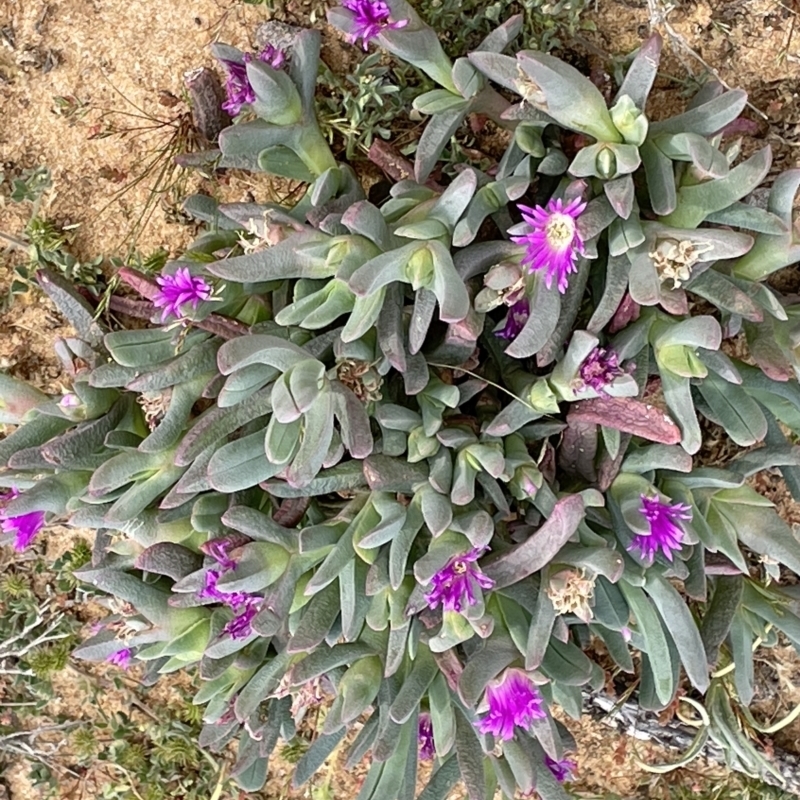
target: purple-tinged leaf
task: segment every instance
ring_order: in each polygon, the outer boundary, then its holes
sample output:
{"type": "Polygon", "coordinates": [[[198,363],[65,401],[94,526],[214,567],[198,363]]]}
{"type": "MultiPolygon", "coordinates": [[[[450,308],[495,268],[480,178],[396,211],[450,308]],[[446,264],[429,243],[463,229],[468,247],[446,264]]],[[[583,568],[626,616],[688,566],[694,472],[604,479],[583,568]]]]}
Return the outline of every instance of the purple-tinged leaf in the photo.
{"type": "Polygon", "coordinates": [[[485,566],[483,571],[495,581],[497,589],[513,584],[538,571],[548,564],[565,543],[573,536],[584,515],[584,506],[580,495],[570,495],[558,501],[543,526],[528,539],[485,566]]]}
{"type": "Polygon", "coordinates": [[[596,424],[567,416],[567,426],[563,432],[560,445],[558,449],[558,464],[569,475],[580,477],[589,483],[594,483],[597,477],[594,462],[598,447],[598,434],[596,424]]]}
{"type": "Polygon", "coordinates": [[[599,397],[594,399],[580,401],[570,406],[568,417],[580,421],[590,422],[612,428],[663,444],[677,444],[681,438],[679,429],[669,416],[659,409],[632,398],[599,397]]]}

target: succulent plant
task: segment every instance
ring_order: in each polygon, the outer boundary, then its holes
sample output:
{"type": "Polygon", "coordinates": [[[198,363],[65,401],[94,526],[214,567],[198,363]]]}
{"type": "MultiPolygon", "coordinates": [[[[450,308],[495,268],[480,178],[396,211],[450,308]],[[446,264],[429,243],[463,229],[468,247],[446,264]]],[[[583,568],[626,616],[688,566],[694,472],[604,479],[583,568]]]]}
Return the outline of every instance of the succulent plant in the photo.
{"type": "Polygon", "coordinates": [[[415,179],[423,182],[466,113],[487,113],[514,133],[493,176],[466,167],[441,192],[405,179],[378,205],[368,200],[351,168],[335,161],[315,121],[313,92],[320,36],[304,30],[284,59],[251,57],[217,44],[231,81],[229,101],[258,118],[233,124],[220,135],[219,164],[263,170],[308,182],[304,196],[292,206],[188,198],[186,207],[207,229],[156,281],[127,267],[119,275],[145,299],[117,299],[117,309],[151,319],[148,328],[106,331],[84,299],[61,278],[43,270],[38,279],[78,332],[56,346],[74,380],[68,400],[49,397],[5,376],[0,383],[4,421],[18,427],[0,443],[3,530],[12,537],[55,518],[98,530],[93,560],[80,577],[124,603],[121,615],[77,650],[86,659],[144,663],[147,679],[196,664],[204,682],[194,702],[205,706],[202,746],[218,748],[239,737],[236,779],[245,791],[261,788],[277,739],[292,740],[299,711],[326,691],[334,697],[317,738],[296,764],[295,783],[307,781],[359,720],[345,764],[372,757],[362,800],[414,797],[419,757],[435,759],[425,799],[441,798],[461,779],[472,799],[536,790],[545,800],[564,798],[574,742],[549,708],[580,715],[582,691],[606,682],[595,654],[598,642],[622,673],[637,673],[641,706],[659,710],[671,705],[685,678],[713,711],[710,734],[738,748],[729,697],[753,698],[753,644],[777,642],[776,629],[800,647],[794,593],[778,581],[781,566],[800,574],[800,544],[791,530],[746,478],[777,466],[795,495],[800,491],[800,458],[781,426],[800,434],[793,303],[762,282],[768,274],[796,259],[791,208],[798,182],[792,171],[775,180],[767,211],[743,202],[768,174],[768,148],[737,165],[738,147],[723,134],[744,108],[745,94],[709,83],[678,117],[650,123],[643,110],[657,71],[661,42],[654,34],[637,53],[610,109],[590,80],[553,56],[531,51],[505,55],[521,25],[507,21],[474,52],[450,65],[435,35],[403,0],[348,0],[330,16],[353,39],[380,44],[442,85],[415,103],[432,116],[418,146],[415,179]],[[701,418],[720,425],[745,452],[728,464],[693,463],[703,444],[701,418]],[[722,343],[742,332],[755,363],[723,353],[722,343]],[[490,82],[521,98],[513,105],[490,82]]]}

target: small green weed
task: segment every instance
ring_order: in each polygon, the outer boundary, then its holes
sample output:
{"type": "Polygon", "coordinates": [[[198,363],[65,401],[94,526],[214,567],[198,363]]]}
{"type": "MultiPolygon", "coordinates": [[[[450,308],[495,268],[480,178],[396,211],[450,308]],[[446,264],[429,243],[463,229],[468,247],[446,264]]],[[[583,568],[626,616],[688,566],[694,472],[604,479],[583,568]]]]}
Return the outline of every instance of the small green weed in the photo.
{"type": "Polygon", "coordinates": [[[383,63],[384,55],[376,52],[365,57],[351,74],[342,78],[323,64],[318,82],[321,95],[319,110],[321,128],[331,144],[337,134],[343,138],[346,158],[351,159],[358,150],[366,152],[376,136],[385,139],[401,136],[405,121],[412,127],[408,114],[413,98],[428,87],[420,87],[420,80],[426,80],[410,67],[397,65],[387,66],[383,63]]]}
{"type": "Polygon", "coordinates": [[[586,28],[586,23],[581,23],[580,16],[592,0],[559,0],[553,3],[546,0],[499,0],[489,5],[485,0],[422,0],[418,7],[419,13],[440,35],[444,49],[452,58],[462,56],[477,46],[479,42],[502,22],[514,14],[523,14],[524,24],[520,49],[538,49],[547,51],[561,47],[564,34],[572,35],[581,27],[586,28]]]}
{"type": "Polygon", "coordinates": [[[62,225],[47,217],[42,207],[47,194],[52,188],[52,177],[49,168],[41,166],[34,169],[23,171],[18,177],[8,179],[7,195],[13,203],[31,203],[30,219],[19,236],[0,232],[0,239],[4,240],[10,248],[24,254],[19,262],[14,265],[10,290],[3,304],[7,309],[13,301],[14,296],[27,293],[35,284],[34,277],[36,270],[42,267],[49,267],[60,273],[71,282],[82,287],[95,296],[99,295],[105,287],[101,265],[103,261],[102,256],[82,263],[70,250],[77,225],[72,224],[62,225]]]}

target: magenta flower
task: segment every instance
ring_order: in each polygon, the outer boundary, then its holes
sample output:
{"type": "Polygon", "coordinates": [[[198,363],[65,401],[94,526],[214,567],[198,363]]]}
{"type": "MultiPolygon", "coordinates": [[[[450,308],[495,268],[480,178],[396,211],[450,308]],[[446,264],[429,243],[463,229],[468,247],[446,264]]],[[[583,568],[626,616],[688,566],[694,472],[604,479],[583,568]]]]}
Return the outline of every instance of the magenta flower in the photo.
{"type": "Polygon", "coordinates": [[[217,583],[222,573],[218,570],[209,569],[204,576],[204,585],[198,592],[197,596],[201,599],[210,599],[218,601],[223,601],[224,593],[217,589],[217,583]]]}
{"type": "Polygon", "coordinates": [[[515,339],[522,330],[527,322],[529,315],[529,303],[528,299],[524,297],[511,306],[505,321],[505,325],[503,329],[495,333],[497,337],[508,340],[515,339]]]}
{"type": "MultiPolygon", "coordinates": [[[[252,621],[259,610],[261,598],[246,596],[237,606],[242,610],[237,610],[236,615],[232,620],[227,623],[222,632],[229,634],[233,639],[239,639],[246,638],[252,634],[252,621]]],[[[244,595],[244,593],[235,593],[238,595],[244,595]]]]}
{"type": "Polygon", "coordinates": [[[397,29],[405,27],[408,23],[408,19],[393,22],[389,22],[390,10],[387,4],[381,0],[342,0],[342,7],[352,12],[353,16],[353,29],[348,38],[352,43],[356,43],[361,38],[364,51],[368,50],[368,42],[387,29],[397,29]]]}
{"type": "Polygon", "coordinates": [[[202,552],[216,560],[223,572],[235,570],[237,562],[229,557],[230,551],[239,545],[232,537],[220,537],[206,541],[200,548],[202,552]]]}
{"type": "Polygon", "coordinates": [[[545,764],[559,783],[574,780],[574,773],[577,768],[577,763],[567,758],[558,761],[545,754],[545,764]]]}
{"type": "Polygon", "coordinates": [[[605,387],[612,383],[616,378],[624,374],[619,364],[619,356],[615,351],[600,347],[595,347],[580,366],[579,372],[580,378],[584,385],[589,387],[601,394],[605,393],[605,387]]]}
{"type": "Polygon", "coordinates": [[[12,488],[7,492],[0,494],[0,528],[3,532],[15,535],[14,544],[15,550],[19,552],[27,548],[40,530],[44,527],[45,515],[44,511],[34,511],[14,516],[9,515],[4,508],[7,502],[20,496],[20,492],[16,488],[12,488]]]}
{"type": "MultiPolygon", "coordinates": [[[[227,73],[225,88],[227,98],[221,107],[233,117],[237,116],[241,111],[243,106],[254,103],[257,98],[247,75],[246,65],[253,59],[251,54],[245,53],[243,57],[243,63],[225,59],[220,59],[227,73]]],[[[267,45],[258,55],[258,60],[278,70],[284,65],[286,58],[285,52],[271,45],[267,45]]]]}
{"type": "MultiPolygon", "coordinates": [[[[286,62],[286,55],[284,51],[268,43],[258,55],[259,62],[260,61],[267,64],[276,70],[282,68],[286,62]]],[[[249,60],[247,56],[245,60],[249,60]]]]}
{"type": "Polygon", "coordinates": [[[419,715],[418,724],[419,757],[424,760],[430,760],[434,758],[435,754],[435,748],[431,718],[428,713],[424,712],[419,715]]]}
{"type": "Polygon", "coordinates": [[[156,278],[160,288],[153,302],[157,308],[163,308],[161,319],[162,324],[171,315],[179,318],[183,316],[181,306],[191,304],[193,310],[196,310],[200,302],[208,300],[212,293],[212,288],[203,277],[192,276],[188,267],[177,268],[175,273],[171,275],[163,275],[156,278]]]}
{"type": "Polygon", "coordinates": [[[255,93],[247,77],[246,64],[250,59],[246,53],[244,63],[237,62],[222,58],[222,63],[227,73],[227,79],[225,84],[226,100],[222,104],[221,108],[233,117],[237,116],[241,111],[243,106],[255,102],[255,93]]]}
{"type": "Polygon", "coordinates": [[[580,198],[576,198],[565,205],[561,199],[551,199],[546,207],[518,205],[524,220],[532,230],[521,235],[511,236],[513,242],[526,245],[526,252],[521,263],[526,265],[531,273],[542,269],[546,270],[545,285],[549,290],[555,277],[559,292],[564,293],[568,285],[568,275],[577,271],[577,257],[585,254],[582,238],[577,229],[576,221],[587,205],[580,198]]]}
{"type": "Polygon", "coordinates": [[[77,395],[73,393],[67,393],[59,400],[58,404],[60,408],[65,409],[70,409],[75,408],[81,405],[81,402],[77,395]]]}
{"type": "Polygon", "coordinates": [[[464,606],[473,606],[477,601],[475,591],[476,585],[482,589],[491,589],[494,585],[494,581],[483,573],[479,566],[473,564],[484,554],[485,549],[474,548],[467,553],[451,559],[446,566],[434,575],[431,581],[433,589],[425,596],[430,608],[435,608],[441,604],[445,610],[461,612],[464,606]]]}
{"type": "Polygon", "coordinates": [[[251,623],[258,611],[263,598],[256,596],[244,591],[226,592],[218,588],[218,582],[222,573],[218,570],[211,569],[206,571],[204,586],[197,592],[197,597],[201,599],[211,599],[226,605],[234,611],[235,617],[227,623],[223,630],[234,638],[245,638],[252,633],[251,623]]]}
{"type": "Polygon", "coordinates": [[[500,681],[491,681],[486,690],[486,701],[488,705],[488,711],[478,724],[478,728],[482,734],[491,733],[498,739],[509,740],[513,738],[516,726],[527,730],[535,719],[543,719],[546,715],[542,707],[543,701],[536,687],[524,671],[517,669],[507,669],[500,681]]]}
{"type": "Polygon", "coordinates": [[[107,662],[123,669],[129,669],[133,654],[131,648],[123,648],[113,653],[106,658],[107,662]]]}
{"type": "Polygon", "coordinates": [[[638,549],[641,557],[651,564],[657,552],[661,550],[664,556],[671,562],[673,558],[673,552],[681,550],[684,532],[678,521],[692,519],[691,509],[689,505],[678,503],[672,505],[661,500],[658,496],[652,497],[641,495],[642,504],[640,510],[650,525],[650,534],[636,534],[628,550],[638,549]]]}

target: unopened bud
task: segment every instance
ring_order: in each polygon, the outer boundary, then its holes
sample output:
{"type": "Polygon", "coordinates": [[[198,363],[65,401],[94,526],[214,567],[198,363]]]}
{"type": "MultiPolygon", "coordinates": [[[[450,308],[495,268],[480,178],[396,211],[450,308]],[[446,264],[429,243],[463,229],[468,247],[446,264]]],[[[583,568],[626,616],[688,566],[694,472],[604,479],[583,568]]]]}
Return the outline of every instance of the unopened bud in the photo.
{"type": "Polygon", "coordinates": [[[649,124],[647,118],[628,95],[623,95],[610,110],[610,115],[615,126],[623,137],[626,143],[640,146],[646,138],[649,124]]]}

